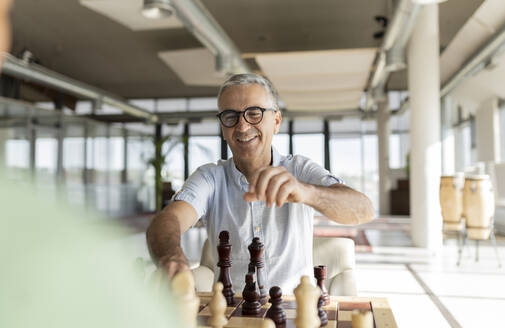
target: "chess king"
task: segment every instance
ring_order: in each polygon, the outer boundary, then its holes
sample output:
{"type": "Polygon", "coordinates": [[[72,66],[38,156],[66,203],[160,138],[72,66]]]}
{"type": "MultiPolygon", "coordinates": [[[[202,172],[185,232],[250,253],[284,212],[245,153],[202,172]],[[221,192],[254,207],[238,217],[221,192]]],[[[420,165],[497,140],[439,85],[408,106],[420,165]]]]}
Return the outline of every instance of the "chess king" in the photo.
{"type": "Polygon", "coordinates": [[[315,209],[333,221],[344,224],[360,224],[373,220],[373,210],[370,200],[363,194],[344,185],[342,181],[308,158],[300,155],[281,155],[272,145],[272,138],[279,130],[282,118],[279,108],[277,92],[268,80],[256,74],[238,74],[230,77],[221,87],[218,94],[218,118],[221,124],[222,133],[233,154],[232,158],[201,166],[188,179],[174,197],[174,201],[154,217],[147,231],[148,248],[155,263],[164,270],[169,278],[179,271],[189,270],[188,262],[180,247],[180,236],[200,219],[205,223],[211,248],[217,261],[218,234],[224,230],[229,231],[232,248],[232,266],[230,271],[234,289],[241,290],[244,286],[244,276],[248,271],[248,246],[256,236],[264,243],[264,283],[266,287],[279,286],[287,293],[292,293],[302,275],[311,275],[312,267],[313,218],[315,209]]]}

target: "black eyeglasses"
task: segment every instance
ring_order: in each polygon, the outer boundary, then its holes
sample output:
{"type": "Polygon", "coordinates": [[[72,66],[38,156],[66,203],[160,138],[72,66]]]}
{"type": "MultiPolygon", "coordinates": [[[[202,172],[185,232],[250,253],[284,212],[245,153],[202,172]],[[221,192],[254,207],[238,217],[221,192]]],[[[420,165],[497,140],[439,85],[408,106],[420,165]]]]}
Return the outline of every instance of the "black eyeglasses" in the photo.
{"type": "Polygon", "coordinates": [[[229,128],[233,127],[238,124],[240,116],[241,115],[244,117],[245,121],[252,125],[259,124],[262,120],[264,111],[271,111],[275,112],[278,110],[271,108],[265,108],[254,106],[255,107],[250,107],[244,110],[245,111],[226,110],[217,114],[217,116],[222,124],[226,127],[229,128]]]}

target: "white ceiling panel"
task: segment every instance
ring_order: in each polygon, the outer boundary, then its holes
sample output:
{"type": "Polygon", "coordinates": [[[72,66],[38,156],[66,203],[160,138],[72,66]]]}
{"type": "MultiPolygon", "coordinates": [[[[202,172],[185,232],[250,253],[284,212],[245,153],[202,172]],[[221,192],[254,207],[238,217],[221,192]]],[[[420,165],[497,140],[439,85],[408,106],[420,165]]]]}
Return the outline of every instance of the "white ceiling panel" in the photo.
{"type": "Polygon", "coordinates": [[[295,92],[291,91],[283,92],[281,96],[288,110],[301,110],[305,111],[310,110],[326,110],[330,111],[335,110],[348,110],[357,108],[362,94],[362,90],[352,91],[330,90],[320,90],[316,91],[295,92]]]}
{"type": "Polygon", "coordinates": [[[184,26],[173,14],[171,17],[159,19],[149,19],[144,17],[141,12],[143,5],[143,0],[80,0],[80,4],[109,18],[135,31],[144,30],[176,28],[180,28],[184,26]]]}
{"type": "Polygon", "coordinates": [[[255,58],[262,71],[273,83],[277,89],[280,97],[285,104],[288,110],[333,110],[358,108],[361,96],[366,84],[369,74],[369,69],[377,52],[373,47],[364,49],[355,49],[312,51],[278,53],[256,54],[255,58]]]}
{"type": "Polygon", "coordinates": [[[225,80],[225,76],[215,71],[215,57],[207,48],[197,48],[195,49],[187,49],[159,52],[158,55],[179,77],[186,85],[199,86],[220,86],[225,80]]]}
{"type": "Polygon", "coordinates": [[[289,52],[284,53],[256,54],[256,60],[262,69],[269,77],[280,76],[324,75],[333,74],[338,74],[359,73],[357,72],[367,73],[376,53],[376,48],[367,48],[363,49],[353,49],[335,50],[313,51],[289,52]]]}

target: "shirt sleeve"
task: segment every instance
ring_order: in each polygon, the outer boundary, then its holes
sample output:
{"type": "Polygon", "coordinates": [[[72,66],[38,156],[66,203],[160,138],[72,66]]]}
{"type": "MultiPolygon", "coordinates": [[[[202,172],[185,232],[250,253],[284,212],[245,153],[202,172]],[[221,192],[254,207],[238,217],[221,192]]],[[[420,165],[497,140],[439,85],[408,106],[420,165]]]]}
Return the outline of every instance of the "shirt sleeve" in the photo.
{"type": "Polygon", "coordinates": [[[212,168],[216,166],[213,164],[208,164],[200,167],[188,178],[180,190],[174,195],[173,199],[177,201],[182,200],[190,204],[195,210],[197,212],[198,218],[201,218],[207,211],[212,200],[214,193],[215,186],[212,175],[212,168]]]}
{"type": "Polygon", "coordinates": [[[337,177],[313,161],[306,157],[298,155],[295,156],[296,166],[296,177],[302,182],[314,185],[323,186],[330,186],[337,183],[344,184],[343,180],[337,177]]]}

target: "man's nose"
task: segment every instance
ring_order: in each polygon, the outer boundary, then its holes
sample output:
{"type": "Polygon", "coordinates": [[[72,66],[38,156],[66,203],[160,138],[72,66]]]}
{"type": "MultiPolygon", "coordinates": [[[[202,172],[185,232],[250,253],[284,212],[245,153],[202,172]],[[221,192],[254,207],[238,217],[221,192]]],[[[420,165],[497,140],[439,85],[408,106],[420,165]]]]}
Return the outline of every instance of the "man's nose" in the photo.
{"type": "Polygon", "coordinates": [[[240,131],[245,131],[249,129],[250,125],[245,119],[243,114],[242,113],[239,117],[238,122],[236,126],[236,129],[240,131]]]}

